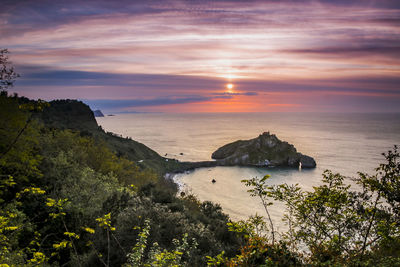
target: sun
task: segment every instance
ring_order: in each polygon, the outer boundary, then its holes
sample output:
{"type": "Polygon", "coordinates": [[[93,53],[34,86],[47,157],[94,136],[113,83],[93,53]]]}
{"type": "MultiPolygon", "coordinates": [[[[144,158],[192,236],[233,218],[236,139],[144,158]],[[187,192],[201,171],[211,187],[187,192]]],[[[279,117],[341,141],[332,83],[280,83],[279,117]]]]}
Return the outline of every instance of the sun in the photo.
{"type": "Polygon", "coordinates": [[[232,83],[228,83],[227,85],[226,83],[227,92],[229,93],[233,93],[233,89],[234,85],[232,83]]]}

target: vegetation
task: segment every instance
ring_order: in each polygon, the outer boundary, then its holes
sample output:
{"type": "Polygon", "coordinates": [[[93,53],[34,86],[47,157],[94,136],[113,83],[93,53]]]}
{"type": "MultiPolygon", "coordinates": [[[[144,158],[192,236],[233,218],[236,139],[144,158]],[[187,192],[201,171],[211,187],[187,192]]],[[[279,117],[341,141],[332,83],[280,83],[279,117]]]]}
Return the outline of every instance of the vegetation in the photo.
{"type": "MultiPolygon", "coordinates": [[[[297,185],[268,186],[268,176],[242,181],[250,187],[249,192],[263,202],[268,220],[256,215],[245,221],[232,222],[221,210],[221,206],[208,202],[200,202],[192,195],[177,197],[175,186],[159,174],[177,167],[176,163],[169,164],[155,152],[140,143],[105,132],[98,127],[88,107],[78,101],[66,100],[50,102],[34,101],[1,91],[0,99],[0,266],[253,266],[400,266],[400,155],[396,147],[384,155],[386,162],[380,165],[374,175],[360,173],[355,181],[358,187],[354,189],[345,183],[345,177],[328,171],[323,174],[323,184],[310,192],[304,191],[297,185]],[[273,201],[282,201],[286,207],[284,219],[288,225],[288,232],[277,233],[267,211],[273,201]],[[139,166],[139,159],[149,162],[139,166]]],[[[4,52],[0,57],[5,67],[0,71],[12,74],[4,52]]],[[[15,77],[2,75],[3,85],[11,86],[15,77]]]]}
{"type": "MultiPolygon", "coordinates": [[[[302,260],[291,262],[306,264],[313,266],[400,266],[400,225],[399,208],[400,200],[399,196],[400,184],[400,156],[396,146],[393,151],[384,154],[386,161],[376,169],[376,174],[371,176],[360,172],[358,178],[354,180],[360,188],[353,190],[350,185],[346,185],[344,176],[327,171],[323,175],[323,184],[314,188],[311,192],[304,191],[297,185],[289,185],[285,184],[274,186],[267,185],[268,175],[260,179],[254,178],[242,181],[252,189],[248,190],[252,195],[260,198],[269,218],[268,206],[273,204],[269,200],[282,201],[287,208],[283,218],[289,227],[286,233],[274,233],[273,222],[269,219],[267,232],[271,237],[254,249],[251,258],[263,251],[265,246],[270,246],[270,250],[283,249],[290,257],[297,256],[302,260]],[[277,234],[281,235],[280,248],[277,248],[274,238],[277,234]]],[[[247,255],[242,252],[242,256],[247,260],[247,255]]],[[[265,254],[260,258],[265,259],[265,254]]],[[[254,245],[251,241],[248,245],[254,245]]],[[[266,259],[264,263],[268,265],[266,259]]]]}
{"type": "Polygon", "coordinates": [[[221,249],[228,251],[234,256],[239,240],[227,227],[228,217],[222,213],[220,207],[209,202],[201,203],[191,196],[180,198],[175,197],[176,191],[162,178],[148,168],[141,168],[127,158],[118,155],[109,148],[105,140],[67,129],[60,129],[44,125],[38,120],[32,119],[27,123],[33,112],[21,108],[21,98],[2,93],[0,97],[1,104],[1,133],[0,168],[2,188],[0,198],[1,210],[0,221],[1,248],[0,261],[5,264],[39,264],[59,265],[68,264],[72,266],[94,265],[117,266],[128,263],[141,232],[139,228],[145,225],[147,243],[140,259],[144,262],[158,262],[159,266],[163,266],[162,262],[185,262],[196,265],[205,264],[207,255],[214,255],[221,249]]]}

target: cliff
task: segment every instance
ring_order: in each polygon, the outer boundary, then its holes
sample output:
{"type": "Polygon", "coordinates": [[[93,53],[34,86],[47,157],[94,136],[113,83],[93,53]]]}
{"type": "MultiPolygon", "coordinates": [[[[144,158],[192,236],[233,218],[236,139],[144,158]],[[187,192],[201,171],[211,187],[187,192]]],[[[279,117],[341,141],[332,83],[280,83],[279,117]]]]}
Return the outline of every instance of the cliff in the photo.
{"type": "Polygon", "coordinates": [[[278,139],[275,135],[265,132],[256,138],[248,140],[240,140],[223,146],[217,150],[212,154],[212,158],[218,162],[218,165],[227,166],[234,166],[238,165],[243,166],[271,167],[280,166],[298,168],[301,162],[301,168],[312,168],[316,167],[316,161],[311,157],[299,153],[293,145],[278,139]]]}

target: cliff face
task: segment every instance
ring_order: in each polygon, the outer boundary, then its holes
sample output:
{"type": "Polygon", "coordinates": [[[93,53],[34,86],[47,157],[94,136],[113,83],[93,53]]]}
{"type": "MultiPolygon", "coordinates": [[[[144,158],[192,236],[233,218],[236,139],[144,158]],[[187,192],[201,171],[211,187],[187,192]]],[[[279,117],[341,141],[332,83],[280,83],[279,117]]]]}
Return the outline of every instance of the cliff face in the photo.
{"type": "Polygon", "coordinates": [[[266,167],[279,166],[298,167],[301,162],[301,168],[314,168],[316,164],[315,160],[311,157],[299,153],[293,145],[278,139],[275,135],[265,132],[256,138],[248,140],[240,140],[221,147],[212,154],[212,158],[219,162],[219,165],[231,166],[236,165],[266,167]]]}

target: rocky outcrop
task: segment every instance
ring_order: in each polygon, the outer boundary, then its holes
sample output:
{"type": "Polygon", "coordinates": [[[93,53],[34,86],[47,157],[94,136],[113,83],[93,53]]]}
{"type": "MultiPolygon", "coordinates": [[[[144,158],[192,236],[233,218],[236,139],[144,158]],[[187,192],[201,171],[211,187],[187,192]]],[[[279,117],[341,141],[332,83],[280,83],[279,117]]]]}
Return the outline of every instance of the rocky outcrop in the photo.
{"type": "Polygon", "coordinates": [[[102,110],[94,110],[93,113],[95,117],[104,117],[104,114],[100,111],[102,110]]]}
{"type": "Polygon", "coordinates": [[[314,159],[315,158],[309,157],[311,156],[303,155],[301,153],[300,161],[302,169],[303,168],[314,168],[316,167],[316,163],[314,159]]]}
{"type": "Polygon", "coordinates": [[[281,166],[294,167],[298,168],[300,164],[302,168],[312,168],[316,167],[316,161],[311,157],[299,153],[293,145],[278,139],[275,135],[268,132],[265,132],[256,138],[248,140],[240,140],[221,147],[212,154],[212,158],[218,162],[218,165],[231,166],[239,165],[244,166],[270,167],[281,166]]]}

